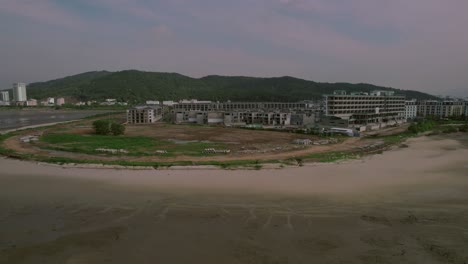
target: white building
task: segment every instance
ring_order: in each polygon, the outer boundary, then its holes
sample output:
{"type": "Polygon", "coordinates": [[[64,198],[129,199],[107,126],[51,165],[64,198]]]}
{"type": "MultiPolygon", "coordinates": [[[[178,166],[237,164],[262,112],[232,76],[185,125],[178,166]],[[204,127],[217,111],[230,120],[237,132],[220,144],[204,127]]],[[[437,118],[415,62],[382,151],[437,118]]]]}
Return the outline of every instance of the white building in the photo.
{"type": "Polygon", "coordinates": [[[61,106],[61,105],[65,104],[65,99],[62,97],[56,99],[56,104],[57,106],[61,106]]]}
{"type": "Polygon", "coordinates": [[[51,97],[47,98],[47,104],[50,105],[54,105],[55,103],[55,99],[51,97]]]}
{"type": "Polygon", "coordinates": [[[26,84],[24,83],[14,83],[13,86],[13,95],[14,101],[19,102],[23,102],[27,101],[26,86],[26,84]]]}
{"type": "Polygon", "coordinates": [[[468,101],[465,101],[464,104],[464,111],[465,121],[468,116],[468,101]]]}
{"type": "Polygon", "coordinates": [[[1,101],[5,102],[9,102],[9,92],[7,91],[1,91],[0,96],[1,94],[1,101]]]}
{"type": "Polygon", "coordinates": [[[461,101],[442,101],[428,100],[424,101],[418,102],[418,115],[425,117],[428,116],[435,116],[443,118],[453,117],[460,116],[464,113],[464,103],[461,101]]]}
{"type": "Polygon", "coordinates": [[[155,100],[148,100],[147,102],[146,100],[146,105],[158,105],[161,103],[159,101],[155,100]]]}
{"type": "Polygon", "coordinates": [[[27,106],[37,106],[38,104],[36,99],[29,99],[26,103],[27,106]]]}
{"type": "Polygon", "coordinates": [[[407,120],[415,118],[417,115],[417,110],[418,108],[416,100],[411,100],[409,101],[405,101],[405,117],[407,120]]]}

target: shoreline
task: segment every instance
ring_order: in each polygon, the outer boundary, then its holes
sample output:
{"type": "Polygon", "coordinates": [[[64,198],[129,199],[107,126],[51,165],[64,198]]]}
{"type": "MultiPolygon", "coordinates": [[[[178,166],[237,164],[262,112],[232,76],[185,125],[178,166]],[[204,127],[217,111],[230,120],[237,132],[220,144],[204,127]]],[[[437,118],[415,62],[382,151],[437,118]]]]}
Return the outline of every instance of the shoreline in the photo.
{"type": "MultiPolygon", "coordinates": [[[[144,187],[152,186],[164,189],[186,189],[197,190],[257,192],[258,191],[302,194],[327,192],[340,193],[353,192],[362,188],[376,188],[395,184],[409,184],[421,182],[421,175],[428,183],[443,178],[446,174],[438,168],[458,168],[468,153],[468,149],[455,139],[446,137],[437,138],[424,136],[410,139],[406,143],[410,146],[406,148],[395,148],[377,155],[371,155],[355,160],[349,160],[331,163],[308,163],[303,166],[292,166],[279,169],[269,169],[253,170],[237,169],[229,170],[210,167],[177,167],[172,169],[122,168],[105,169],[101,166],[90,166],[85,168],[4,158],[0,158],[0,164],[8,174],[17,175],[25,175],[29,173],[61,179],[82,179],[96,181],[102,181],[144,187]],[[445,156],[438,161],[432,161],[430,165],[425,164],[434,157],[439,157],[442,150],[445,156]],[[424,174],[418,171],[431,169],[442,172],[424,174]],[[458,149],[455,153],[452,149],[458,149]],[[366,171],[361,170],[365,167],[366,171]]],[[[461,139],[466,140],[466,135],[462,135],[461,139]]]]}

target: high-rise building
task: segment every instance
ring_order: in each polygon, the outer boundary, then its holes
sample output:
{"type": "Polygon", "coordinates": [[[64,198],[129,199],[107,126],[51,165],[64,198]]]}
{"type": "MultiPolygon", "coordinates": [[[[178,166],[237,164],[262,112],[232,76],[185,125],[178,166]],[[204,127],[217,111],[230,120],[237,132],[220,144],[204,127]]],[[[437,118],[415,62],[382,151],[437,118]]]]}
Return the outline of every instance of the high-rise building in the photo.
{"type": "Polygon", "coordinates": [[[26,86],[26,84],[24,83],[14,83],[13,86],[13,95],[14,101],[19,102],[23,102],[27,101],[26,86]]]}
{"type": "Polygon", "coordinates": [[[9,92],[7,91],[1,91],[1,101],[6,102],[10,101],[9,100],[9,92]]]}

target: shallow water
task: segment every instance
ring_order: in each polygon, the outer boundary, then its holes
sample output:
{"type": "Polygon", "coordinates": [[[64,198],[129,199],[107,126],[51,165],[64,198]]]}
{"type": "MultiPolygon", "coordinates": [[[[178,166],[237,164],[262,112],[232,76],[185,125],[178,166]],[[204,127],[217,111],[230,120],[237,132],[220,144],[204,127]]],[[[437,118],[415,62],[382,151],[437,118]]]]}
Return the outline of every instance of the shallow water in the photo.
{"type": "Polygon", "coordinates": [[[71,111],[49,110],[40,110],[36,111],[28,110],[6,110],[4,111],[0,111],[0,130],[12,129],[19,128],[27,126],[58,122],[73,120],[82,118],[102,113],[109,112],[107,111],[71,111]]]}

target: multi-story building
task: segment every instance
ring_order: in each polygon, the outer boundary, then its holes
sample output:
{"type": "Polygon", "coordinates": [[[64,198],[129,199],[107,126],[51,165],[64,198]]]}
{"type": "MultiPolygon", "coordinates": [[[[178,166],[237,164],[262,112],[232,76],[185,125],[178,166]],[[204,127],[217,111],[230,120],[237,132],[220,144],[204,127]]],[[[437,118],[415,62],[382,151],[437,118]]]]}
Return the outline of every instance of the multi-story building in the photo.
{"type": "Polygon", "coordinates": [[[0,92],[1,100],[1,101],[5,102],[9,102],[9,92],[7,91],[2,91],[0,92]]]}
{"type": "Polygon", "coordinates": [[[261,110],[265,111],[288,110],[303,110],[312,109],[314,105],[313,103],[305,101],[301,102],[233,102],[229,101],[225,102],[199,101],[195,99],[190,100],[182,100],[177,103],[172,105],[174,109],[174,112],[181,111],[256,111],[261,110]]]}
{"type": "Polygon", "coordinates": [[[325,112],[326,120],[339,119],[345,120],[347,122],[338,122],[345,124],[350,127],[359,128],[361,131],[381,128],[390,125],[404,122],[405,118],[405,96],[396,95],[391,91],[374,91],[369,94],[367,93],[358,92],[347,94],[343,91],[339,91],[331,95],[325,95],[325,112]]]}
{"type": "Polygon", "coordinates": [[[14,83],[13,86],[13,95],[14,101],[19,102],[26,102],[27,100],[26,88],[26,84],[24,83],[14,83]]]}
{"type": "Polygon", "coordinates": [[[147,124],[154,123],[158,121],[162,118],[162,111],[161,107],[157,106],[137,106],[127,110],[127,122],[130,124],[147,124]]]}
{"type": "Polygon", "coordinates": [[[444,118],[460,116],[464,113],[464,102],[460,101],[444,101],[428,100],[424,101],[418,102],[418,115],[424,117],[432,116],[444,118]]]}
{"type": "Polygon", "coordinates": [[[65,99],[62,97],[56,99],[56,104],[57,106],[61,106],[61,105],[65,104],[65,99]]]}
{"type": "Polygon", "coordinates": [[[416,118],[417,116],[418,110],[417,112],[418,107],[417,102],[416,100],[408,100],[410,101],[405,101],[405,119],[409,120],[412,119],[416,118]]]}

